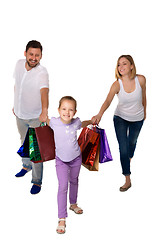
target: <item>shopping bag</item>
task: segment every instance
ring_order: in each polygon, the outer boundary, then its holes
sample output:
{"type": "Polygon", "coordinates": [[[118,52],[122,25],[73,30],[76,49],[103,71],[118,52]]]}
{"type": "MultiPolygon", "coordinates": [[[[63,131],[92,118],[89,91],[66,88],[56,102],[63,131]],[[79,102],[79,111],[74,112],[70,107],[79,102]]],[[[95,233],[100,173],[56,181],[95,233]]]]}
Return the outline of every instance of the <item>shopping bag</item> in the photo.
{"type": "Polygon", "coordinates": [[[93,171],[98,171],[99,169],[99,148],[100,134],[98,133],[94,130],[89,128],[90,127],[84,127],[78,139],[78,141],[82,154],[82,165],[88,169],[88,170],[93,171]]]}
{"type": "Polygon", "coordinates": [[[44,162],[50,160],[55,159],[55,150],[54,133],[52,129],[49,126],[45,125],[47,126],[42,126],[35,128],[28,128],[28,130],[23,144],[19,149],[17,152],[21,157],[26,157],[30,158],[31,161],[35,163],[44,162]]]}
{"type": "Polygon", "coordinates": [[[25,139],[22,145],[17,152],[20,156],[25,158],[29,158],[29,129],[28,129],[25,139]]]}
{"type": "Polygon", "coordinates": [[[55,149],[54,134],[53,130],[47,125],[46,126],[42,126],[35,128],[35,131],[39,148],[39,149],[41,156],[42,161],[44,162],[46,161],[55,159],[55,149]]]}
{"type": "Polygon", "coordinates": [[[35,128],[29,128],[29,151],[30,161],[34,162],[35,163],[42,162],[42,160],[38,144],[36,135],[35,128]]]}
{"type": "Polygon", "coordinates": [[[111,161],[113,160],[110,149],[107,138],[105,130],[100,128],[101,127],[96,127],[97,132],[100,134],[100,151],[99,162],[102,163],[106,162],[111,161]]]}
{"type": "MultiPolygon", "coordinates": [[[[90,171],[98,171],[99,169],[99,145],[98,143],[97,147],[98,145],[95,158],[93,163],[93,167],[92,165],[90,165],[83,163],[83,160],[82,163],[82,165],[90,171]]],[[[84,154],[82,152],[82,160],[83,158],[84,154]]],[[[93,151],[95,150],[90,150],[93,151]]]]}

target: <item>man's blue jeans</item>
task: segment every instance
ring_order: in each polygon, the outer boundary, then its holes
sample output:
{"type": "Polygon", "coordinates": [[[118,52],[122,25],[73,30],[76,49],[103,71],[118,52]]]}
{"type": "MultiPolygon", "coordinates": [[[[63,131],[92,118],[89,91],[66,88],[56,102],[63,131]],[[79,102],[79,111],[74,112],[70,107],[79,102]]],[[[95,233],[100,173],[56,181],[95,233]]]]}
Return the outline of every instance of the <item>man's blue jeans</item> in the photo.
{"type": "Polygon", "coordinates": [[[119,144],[120,158],[122,169],[122,171],[123,175],[127,176],[131,174],[130,167],[130,159],[133,157],[136,146],[137,140],[144,121],[145,120],[133,122],[127,121],[117,116],[114,116],[114,120],[113,118],[115,130],[117,139],[119,144]]]}

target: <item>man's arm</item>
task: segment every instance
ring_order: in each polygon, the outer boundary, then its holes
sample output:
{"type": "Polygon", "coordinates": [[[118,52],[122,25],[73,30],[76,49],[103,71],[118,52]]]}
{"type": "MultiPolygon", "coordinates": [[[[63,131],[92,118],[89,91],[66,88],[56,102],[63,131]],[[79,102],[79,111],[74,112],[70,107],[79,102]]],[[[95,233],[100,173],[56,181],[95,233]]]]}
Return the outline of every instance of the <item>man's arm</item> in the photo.
{"type": "Polygon", "coordinates": [[[46,122],[48,114],[49,97],[49,89],[47,88],[43,88],[40,90],[41,96],[42,111],[39,117],[40,122],[46,122]]]}

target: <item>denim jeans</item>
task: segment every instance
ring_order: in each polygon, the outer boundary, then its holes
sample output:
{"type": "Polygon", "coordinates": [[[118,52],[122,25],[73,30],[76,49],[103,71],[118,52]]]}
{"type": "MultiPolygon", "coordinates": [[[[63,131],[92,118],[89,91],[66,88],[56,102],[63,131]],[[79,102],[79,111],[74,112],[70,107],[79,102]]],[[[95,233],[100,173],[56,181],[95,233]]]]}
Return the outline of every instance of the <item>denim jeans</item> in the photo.
{"type": "Polygon", "coordinates": [[[81,155],[75,159],[69,162],[65,162],[61,161],[57,156],[56,159],[56,168],[57,176],[59,184],[57,199],[58,201],[58,218],[64,218],[68,216],[67,211],[67,202],[68,184],[69,186],[69,198],[70,204],[75,204],[77,203],[78,185],[78,179],[82,161],[82,159],[81,155]]]}
{"type": "Polygon", "coordinates": [[[120,158],[122,169],[122,174],[126,176],[130,175],[131,174],[130,167],[130,160],[134,155],[135,150],[138,137],[144,121],[145,120],[133,122],[127,121],[117,116],[114,116],[114,120],[113,118],[115,130],[117,139],[119,144],[120,158]]]}
{"type": "MultiPolygon", "coordinates": [[[[35,163],[31,162],[29,158],[22,158],[22,163],[23,167],[27,168],[28,170],[28,171],[32,169],[32,183],[41,185],[42,183],[43,167],[43,163],[35,163]]],[[[18,131],[19,131],[21,142],[21,144],[23,144],[27,131],[29,127],[38,127],[40,126],[40,122],[39,119],[31,119],[27,120],[19,119],[17,116],[16,118],[18,131]]]]}

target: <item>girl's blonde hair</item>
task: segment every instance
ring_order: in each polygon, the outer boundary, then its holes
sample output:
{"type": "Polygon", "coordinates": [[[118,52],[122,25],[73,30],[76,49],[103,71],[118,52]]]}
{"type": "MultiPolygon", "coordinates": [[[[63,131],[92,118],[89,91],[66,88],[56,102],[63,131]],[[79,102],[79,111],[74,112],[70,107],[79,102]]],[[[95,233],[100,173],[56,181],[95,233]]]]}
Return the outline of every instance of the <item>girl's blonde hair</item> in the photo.
{"type": "Polygon", "coordinates": [[[125,58],[130,62],[133,67],[131,71],[131,79],[135,78],[136,74],[136,69],[134,61],[132,57],[133,56],[127,55],[122,55],[118,58],[116,67],[115,72],[115,76],[118,81],[119,77],[121,80],[122,75],[120,74],[118,70],[119,60],[124,57],[125,58]]]}
{"type": "Polygon", "coordinates": [[[63,101],[66,100],[73,101],[75,105],[75,111],[77,107],[77,103],[75,99],[71,96],[65,96],[61,98],[59,102],[59,108],[60,108],[63,101]]]}

